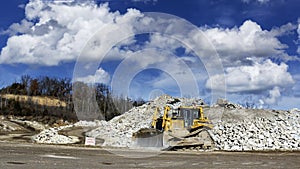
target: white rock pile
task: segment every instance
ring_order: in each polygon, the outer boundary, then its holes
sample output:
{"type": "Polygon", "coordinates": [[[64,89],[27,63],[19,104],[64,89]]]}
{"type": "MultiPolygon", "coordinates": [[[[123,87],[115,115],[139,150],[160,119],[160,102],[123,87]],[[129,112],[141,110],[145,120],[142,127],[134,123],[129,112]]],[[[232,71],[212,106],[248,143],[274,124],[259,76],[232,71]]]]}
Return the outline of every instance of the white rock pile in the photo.
{"type": "Polygon", "coordinates": [[[68,128],[75,126],[73,125],[66,125],[68,126],[63,126],[46,129],[42,131],[38,134],[33,136],[32,139],[33,141],[37,143],[52,144],[69,144],[76,143],[80,141],[78,137],[72,136],[68,136],[62,135],[58,133],[59,131],[68,128]]]}
{"type": "Polygon", "coordinates": [[[219,122],[215,125],[213,130],[216,148],[219,150],[237,151],[260,150],[300,150],[300,111],[293,110],[289,112],[281,112],[274,116],[274,118],[267,118],[258,117],[252,120],[234,121],[228,121],[224,120],[219,122]]]}
{"type": "Polygon", "coordinates": [[[74,124],[67,125],[58,127],[49,128],[44,130],[38,134],[32,137],[32,140],[37,143],[54,144],[70,144],[80,142],[79,138],[75,136],[68,136],[60,134],[59,135],[59,131],[66,129],[69,129],[77,127],[89,127],[87,128],[102,126],[105,121],[100,121],[96,120],[92,122],[90,121],[80,121],[74,124]]]}
{"type": "Polygon", "coordinates": [[[131,141],[132,133],[136,132],[137,131],[141,128],[146,128],[150,126],[152,118],[152,115],[148,109],[148,105],[144,105],[136,108],[134,108],[124,114],[113,119],[107,122],[105,121],[101,121],[101,125],[100,125],[95,129],[85,134],[88,136],[102,139],[105,141],[103,145],[104,146],[128,147],[131,145],[131,141]]]}

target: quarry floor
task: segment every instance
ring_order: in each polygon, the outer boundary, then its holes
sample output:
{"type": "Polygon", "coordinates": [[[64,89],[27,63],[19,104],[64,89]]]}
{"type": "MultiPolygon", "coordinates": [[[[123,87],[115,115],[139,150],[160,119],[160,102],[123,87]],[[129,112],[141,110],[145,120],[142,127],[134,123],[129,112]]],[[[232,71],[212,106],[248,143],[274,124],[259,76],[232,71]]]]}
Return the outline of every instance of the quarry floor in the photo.
{"type": "Polygon", "coordinates": [[[117,149],[112,149],[96,147],[83,147],[54,145],[46,145],[16,142],[6,142],[0,141],[0,168],[6,169],[13,168],[20,168],[24,169],[28,168],[62,168],[66,169],[71,168],[166,168],[235,168],[300,168],[300,152],[162,152],[158,153],[152,150],[139,150],[117,149]]]}

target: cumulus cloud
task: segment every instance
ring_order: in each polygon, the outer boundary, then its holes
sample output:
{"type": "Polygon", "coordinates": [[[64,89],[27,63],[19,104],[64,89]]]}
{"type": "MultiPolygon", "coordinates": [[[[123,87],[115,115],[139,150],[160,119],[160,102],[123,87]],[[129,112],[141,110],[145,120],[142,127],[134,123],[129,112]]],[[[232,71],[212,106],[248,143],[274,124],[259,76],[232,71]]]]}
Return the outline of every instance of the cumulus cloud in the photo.
{"type": "Polygon", "coordinates": [[[30,33],[32,32],[31,28],[33,25],[33,23],[28,21],[25,19],[24,19],[20,22],[22,23],[15,23],[10,26],[9,29],[1,33],[4,34],[9,34],[11,36],[18,34],[23,34],[30,33]]]}
{"type": "MultiPolygon", "coordinates": [[[[291,75],[288,71],[288,67],[285,63],[277,64],[268,59],[261,63],[257,62],[253,65],[227,68],[225,71],[226,85],[227,87],[226,92],[233,93],[247,93],[251,92],[255,93],[256,92],[261,93],[267,90],[273,90],[274,86],[284,88],[289,87],[295,83],[291,75]]],[[[205,86],[210,89],[219,90],[219,86],[224,84],[218,84],[221,80],[222,76],[220,75],[215,75],[210,77],[205,86]]]]}
{"type": "Polygon", "coordinates": [[[101,68],[99,68],[95,73],[94,75],[89,75],[85,77],[79,77],[75,79],[75,81],[79,81],[89,84],[99,83],[108,84],[110,80],[110,76],[106,71],[101,68]]]}
{"type": "Polygon", "coordinates": [[[156,33],[151,35],[148,42],[146,43],[146,47],[149,48],[155,48],[159,47],[159,48],[167,50],[174,51],[178,48],[180,47],[184,47],[178,40],[170,38],[170,37],[165,36],[156,33]]]}
{"type": "Polygon", "coordinates": [[[297,26],[296,24],[288,23],[279,27],[276,27],[274,28],[270,31],[271,35],[275,36],[279,36],[287,34],[293,34],[293,32],[296,28],[297,30],[297,26]]]}
{"type": "Polygon", "coordinates": [[[53,65],[57,65],[62,62],[73,61],[77,58],[87,41],[98,31],[107,24],[115,22],[123,22],[140,14],[133,10],[128,10],[128,12],[121,16],[119,12],[111,12],[107,4],[97,5],[91,2],[79,3],[67,5],[60,3],[54,3],[38,0],[31,0],[25,7],[26,18],[19,24],[18,23],[11,25],[9,29],[5,33],[12,35],[7,41],[7,45],[1,50],[0,63],[5,63],[9,64],[14,63],[35,64],[51,66],[53,65]]]}
{"type": "Polygon", "coordinates": [[[246,20],[239,28],[235,27],[231,29],[225,28],[201,28],[206,36],[212,43],[216,49],[218,53],[222,58],[225,66],[242,65],[249,64],[253,63],[248,58],[267,58],[272,57],[281,59],[283,55],[287,60],[293,58],[288,56],[284,51],[288,46],[280,42],[277,37],[281,35],[286,33],[286,31],[290,31],[295,28],[288,24],[287,26],[280,28],[275,28],[271,31],[263,30],[259,24],[250,20],[246,20]]]}
{"type": "Polygon", "coordinates": [[[291,92],[295,94],[295,90],[297,90],[295,84],[297,81],[288,71],[288,65],[284,63],[277,64],[268,59],[264,61],[255,61],[253,65],[248,65],[233,67],[229,67],[225,69],[225,76],[217,75],[211,76],[206,83],[206,88],[213,90],[220,90],[220,86],[224,85],[221,80],[225,77],[226,83],[226,92],[231,95],[237,95],[240,97],[235,99],[239,101],[239,103],[244,104],[243,99],[249,97],[253,98],[250,101],[246,99],[246,103],[253,103],[255,107],[261,108],[266,107],[273,106],[277,105],[283,96],[293,96],[291,92]]]}
{"type": "Polygon", "coordinates": [[[264,103],[269,104],[269,105],[272,104],[276,104],[278,99],[281,95],[279,87],[275,86],[272,90],[269,91],[269,95],[268,97],[264,99],[264,103]]]}

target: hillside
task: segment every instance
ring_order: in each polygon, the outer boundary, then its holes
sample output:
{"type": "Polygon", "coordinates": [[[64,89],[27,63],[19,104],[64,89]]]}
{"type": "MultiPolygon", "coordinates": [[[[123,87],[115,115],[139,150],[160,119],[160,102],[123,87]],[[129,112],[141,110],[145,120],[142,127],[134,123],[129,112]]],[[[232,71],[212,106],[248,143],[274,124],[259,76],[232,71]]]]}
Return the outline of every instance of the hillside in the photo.
{"type": "Polygon", "coordinates": [[[6,94],[2,94],[4,95],[0,95],[1,98],[8,99],[12,99],[19,102],[29,102],[29,101],[42,106],[57,107],[66,107],[67,105],[67,103],[58,99],[54,98],[52,98],[44,96],[32,96],[22,95],[6,94]]]}
{"type": "Polygon", "coordinates": [[[0,114],[5,115],[30,116],[51,115],[66,118],[71,114],[73,120],[74,119],[75,111],[87,112],[92,109],[97,110],[97,116],[102,119],[109,120],[113,118],[114,116],[119,115],[127,111],[133,107],[145,103],[141,100],[133,100],[119,96],[113,96],[109,86],[100,83],[93,86],[90,86],[82,82],[72,82],[71,79],[65,78],[58,78],[45,76],[39,77],[31,77],[27,75],[23,75],[19,81],[0,89],[0,114]],[[93,105],[89,104],[92,102],[91,98],[96,100],[93,105]]]}

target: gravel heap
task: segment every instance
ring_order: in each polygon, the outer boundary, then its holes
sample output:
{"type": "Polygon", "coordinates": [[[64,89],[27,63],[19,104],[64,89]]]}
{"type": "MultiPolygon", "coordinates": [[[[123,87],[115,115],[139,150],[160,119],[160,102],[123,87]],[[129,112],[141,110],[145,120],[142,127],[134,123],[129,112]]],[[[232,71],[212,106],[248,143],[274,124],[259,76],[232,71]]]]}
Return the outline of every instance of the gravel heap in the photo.
{"type": "Polygon", "coordinates": [[[245,120],[234,120],[231,118],[227,118],[223,119],[216,124],[215,125],[213,130],[216,148],[220,150],[237,151],[260,150],[300,150],[300,113],[297,109],[289,111],[278,111],[260,112],[261,114],[265,114],[265,116],[250,118],[245,118],[245,120]]]}
{"type": "Polygon", "coordinates": [[[69,144],[76,143],[80,141],[78,137],[72,136],[67,136],[58,134],[58,130],[59,131],[66,128],[71,127],[73,126],[71,125],[69,126],[63,126],[59,127],[51,128],[44,130],[38,134],[32,137],[32,140],[36,142],[37,143],[54,144],[69,144]]]}
{"type": "Polygon", "coordinates": [[[37,143],[54,144],[69,144],[76,143],[80,142],[80,139],[78,137],[74,136],[68,136],[60,134],[59,135],[59,131],[66,129],[70,129],[78,127],[82,127],[82,128],[86,127],[89,128],[93,127],[95,128],[101,126],[106,126],[103,124],[106,124],[106,121],[100,121],[96,120],[94,121],[80,121],[76,123],[62,126],[50,128],[48,128],[44,130],[38,134],[32,137],[32,140],[37,143]]]}

